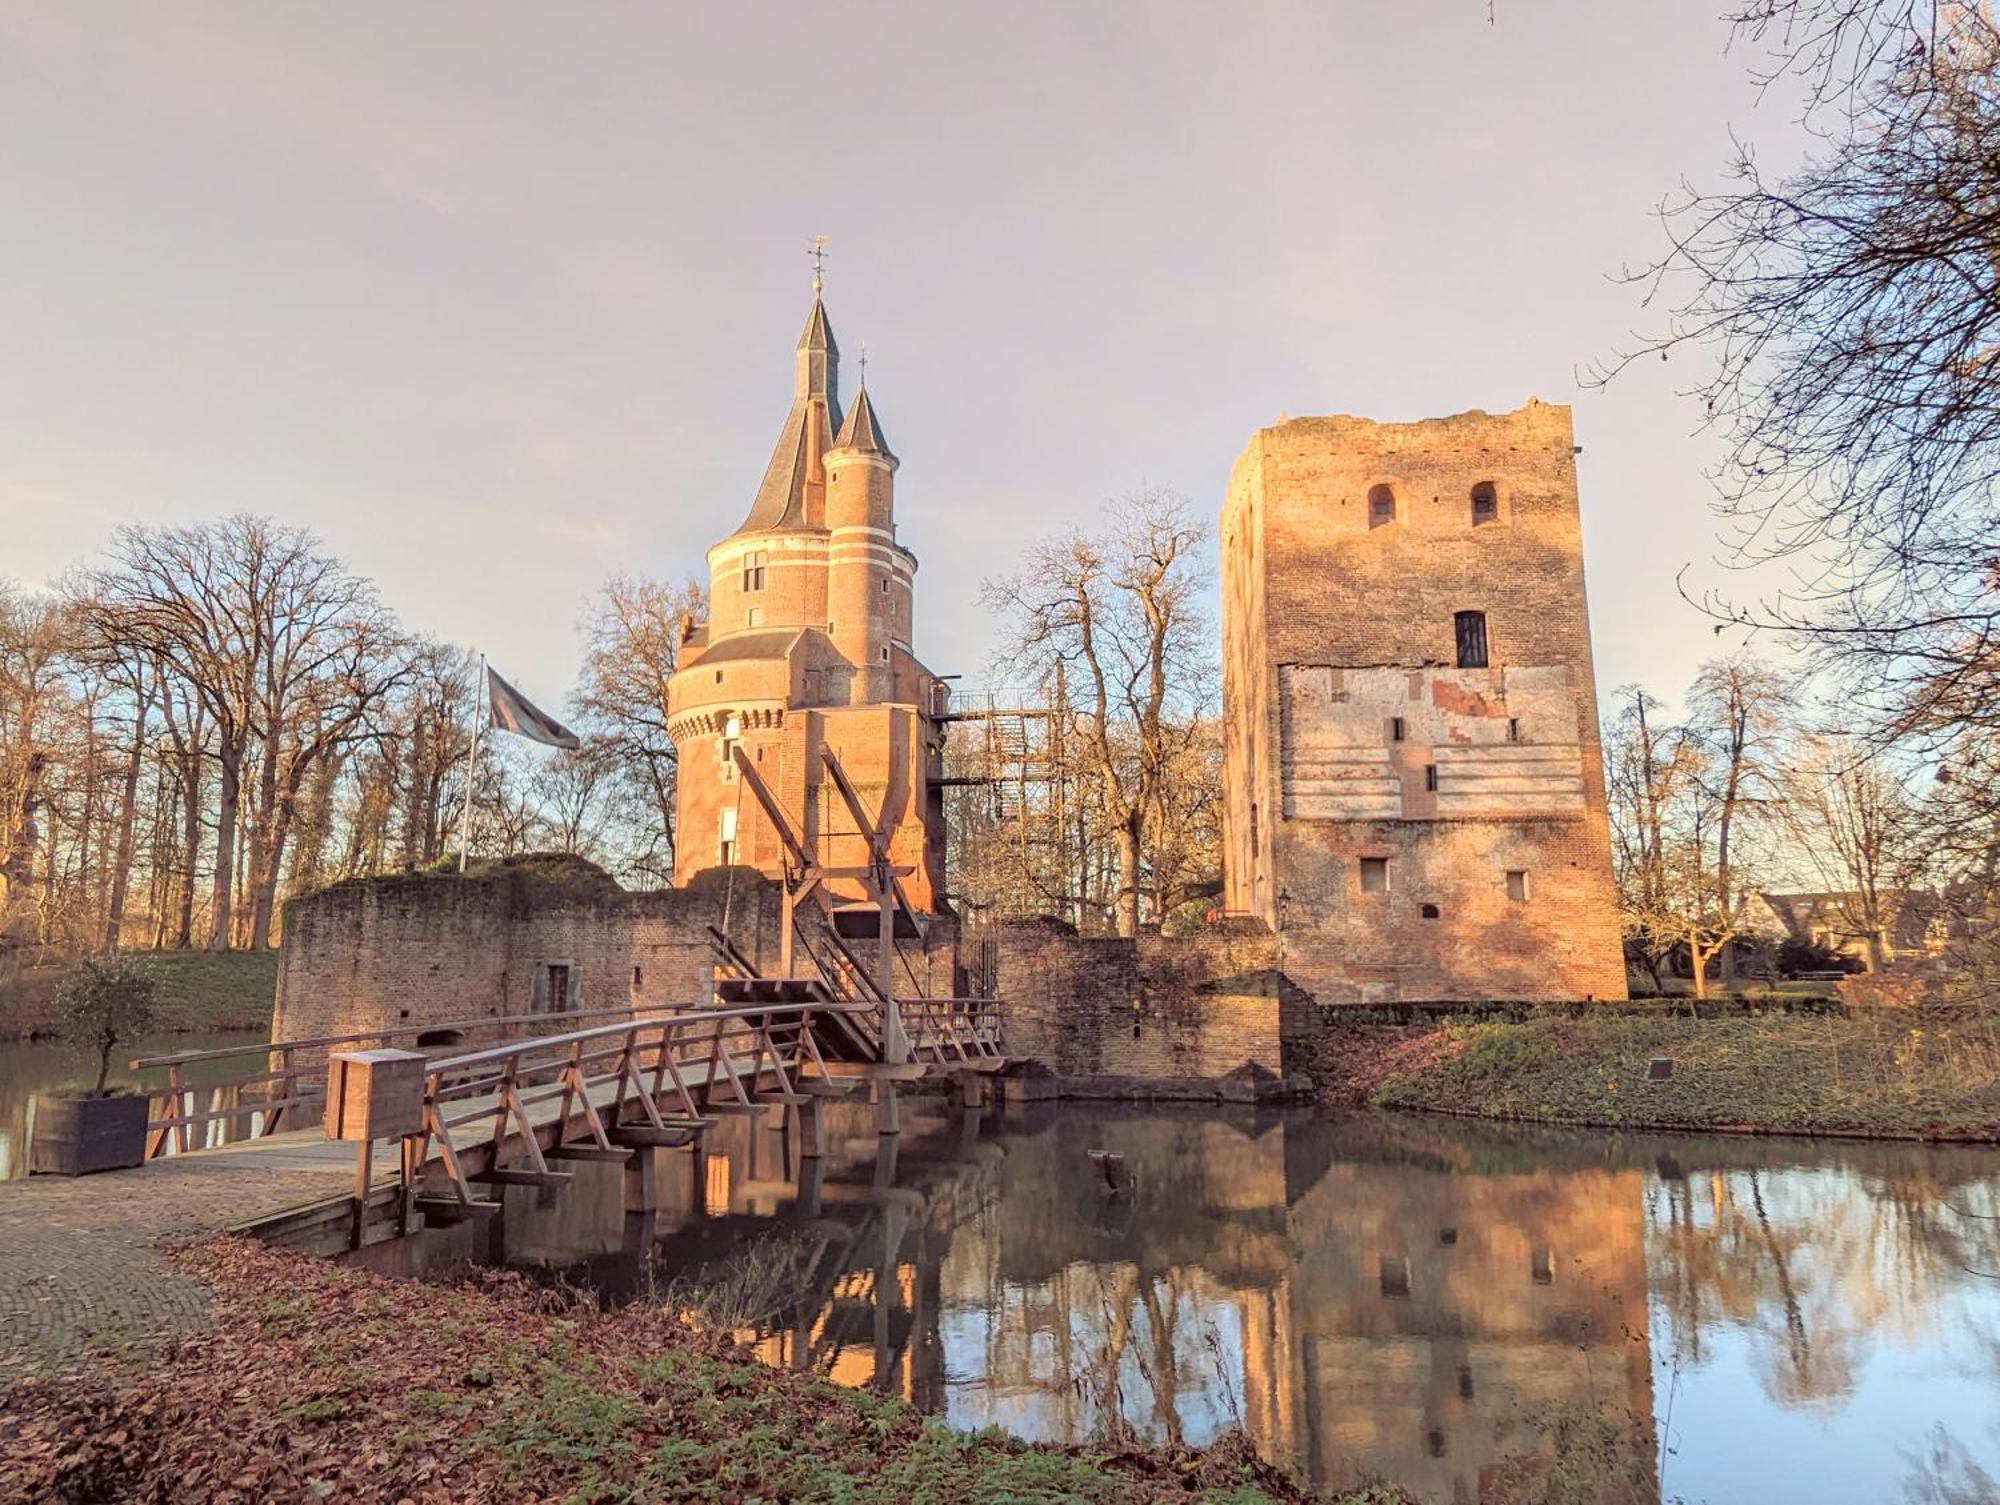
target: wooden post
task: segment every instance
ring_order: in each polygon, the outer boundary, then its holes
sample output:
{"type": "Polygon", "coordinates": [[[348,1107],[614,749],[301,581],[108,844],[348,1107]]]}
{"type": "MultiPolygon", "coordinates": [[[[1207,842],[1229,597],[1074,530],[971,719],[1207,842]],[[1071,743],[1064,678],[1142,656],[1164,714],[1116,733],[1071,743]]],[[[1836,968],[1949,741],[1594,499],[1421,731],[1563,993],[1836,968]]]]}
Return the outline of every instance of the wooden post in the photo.
{"type": "Polygon", "coordinates": [[[367,1202],[371,1189],[373,1140],[358,1140],[354,1200],[349,1249],[361,1249],[367,1202]]]}

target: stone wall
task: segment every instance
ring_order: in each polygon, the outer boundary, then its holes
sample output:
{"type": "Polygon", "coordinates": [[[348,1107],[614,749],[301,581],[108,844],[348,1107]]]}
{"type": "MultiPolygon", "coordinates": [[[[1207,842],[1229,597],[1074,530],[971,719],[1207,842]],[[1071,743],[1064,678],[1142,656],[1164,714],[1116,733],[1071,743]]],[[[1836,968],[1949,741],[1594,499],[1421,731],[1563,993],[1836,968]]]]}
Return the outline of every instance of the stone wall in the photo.
{"type": "Polygon", "coordinates": [[[753,962],[774,965],[777,955],[777,887],[753,874],[739,874],[736,884],[630,893],[603,877],[552,881],[523,866],[499,866],[483,874],[357,881],[299,898],[288,909],[279,969],[273,1038],[300,1038],[558,1010],[549,995],[550,965],[569,967],[569,1010],[684,1006],[708,1001],[713,959],[704,927],[720,923],[727,903],[732,936],[753,962]]]}
{"type": "Polygon", "coordinates": [[[1321,1002],[1625,997],[1594,686],[1569,409],[1533,401],[1520,410],[1391,425],[1344,417],[1293,420],[1259,432],[1235,467],[1223,516],[1226,872],[1229,909],[1261,917],[1280,934],[1285,974],[1321,1002]],[[1481,614],[1487,662],[1461,661],[1458,617],[1481,614]]]}
{"type": "Polygon", "coordinates": [[[1122,1082],[1213,1081],[1248,1068],[1254,1077],[1282,1074],[1275,939],[1264,925],[1235,925],[1194,937],[1081,937],[1059,920],[1007,921],[995,927],[996,993],[1003,1007],[1008,1054],[1037,1061],[1081,1091],[1094,1079],[1109,1090],[1122,1082]]]}

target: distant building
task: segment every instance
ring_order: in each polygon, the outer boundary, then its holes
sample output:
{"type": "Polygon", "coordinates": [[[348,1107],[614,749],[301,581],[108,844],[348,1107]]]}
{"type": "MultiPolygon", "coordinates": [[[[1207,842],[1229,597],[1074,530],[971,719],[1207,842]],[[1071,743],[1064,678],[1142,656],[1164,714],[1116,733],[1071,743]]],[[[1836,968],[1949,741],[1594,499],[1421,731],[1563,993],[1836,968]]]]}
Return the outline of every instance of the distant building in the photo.
{"type": "Polygon", "coordinates": [[[1504,998],[1624,998],[1626,986],[1610,854],[1569,409],[1533,401],[1518,411],[1387,425],[1349,417],[1295,419],[1258,432],[1233,470],[1222,521],[1227,908],[1266,919],[1279,933],[1283,971],[1322,1002],[1504,998]]]}
{"type": "MultiPolygon", "coordinates": [[[[1861,893],[1850,891],[1777,892],[1765,891],[1748,896],[1744,902],[1743,927],[1865,963],[1871,963],[1869,907],[1861,893]]],[[[1941,955],[1964,926],[1958,907],[1943,895],[1920,889],[1897,889],[1883,893],[1877,901],[1882,961],[1887,963],[1941,955]]]]}
{"type": "Polygon", "coordinates": [[[739,866],[778,877],[786,857],[777,832],[739,778],[733,755],[740,746],[788,813],[819,839],[821,861],[842,866],[867,859],[850,814],[826,778],[819,749],[832,747],[872,818],[887,800],[898,820],[891,860],[912,870],[903,885],[918,910],[939,909],[945,884],[940,725],[945,687],[916,657],[911,642],[916,556],[897,541],[893,505],[897,457],[890,451],[865,384],[843,415],[838,393],[839,351],[824,308],[817,296],[797,348],[794,401],[761,484],[741,526],[709,550],[709,621],[693,629],[669,684],[669,732],[679,752],[675,884],[684,886],[704,871],[739,866]]]}

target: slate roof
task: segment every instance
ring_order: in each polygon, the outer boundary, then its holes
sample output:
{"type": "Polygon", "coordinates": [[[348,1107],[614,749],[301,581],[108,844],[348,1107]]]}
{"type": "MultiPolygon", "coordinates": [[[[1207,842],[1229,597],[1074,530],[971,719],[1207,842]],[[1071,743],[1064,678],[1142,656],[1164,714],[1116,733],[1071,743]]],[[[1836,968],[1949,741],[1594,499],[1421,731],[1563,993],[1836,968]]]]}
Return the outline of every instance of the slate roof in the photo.
{"type": "Polygon", "coordinates": [[[810,528],[806,513],[806,486],[811,479],[810,442],[816,429],[820,453],[832,447],[832,432],[841,422],[837,393],[838,347],[822,302],[817,298],[796,347],[800,375],[793,404],[783,426],[771,459],[748,514],[735,532],[792,531],[810,528]]]}
{"type": "Polygon", "coordinates": [[[835,448],[878,454],[890,459],[895,459],[882,434],[868,390],[864,385],[860,389],[835,442],[835,448]]]}

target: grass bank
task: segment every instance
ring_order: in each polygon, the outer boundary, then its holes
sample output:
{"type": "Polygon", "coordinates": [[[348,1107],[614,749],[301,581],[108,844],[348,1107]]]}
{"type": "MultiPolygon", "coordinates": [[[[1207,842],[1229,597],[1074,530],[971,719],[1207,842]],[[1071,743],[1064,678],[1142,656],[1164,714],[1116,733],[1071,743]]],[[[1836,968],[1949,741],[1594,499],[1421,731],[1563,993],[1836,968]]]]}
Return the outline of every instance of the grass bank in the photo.
{"type": "MultiPolygon", "coordinates": [[[[971,1501],[1292,1505],[1312,1498],[1233,1439],[1208,1450],[1032,1447],[993,1431],[957,1435],[901,1404],[749,1361],[720,1338],[695,1333],[662,1308],[582,1308],[506,1274],[448,1286],[404,1282],[225,1239],[174,1254],[212,1289],[211,1326],[155,1354],[112,1359],[84,1376],[24,1381],[0,1397],[0,1501],[72,1502],[338,1500],[429,1502],[806,1501],[878,1505],[948,1505],[971,1501]]],[[[1348,1498],[1348,1505],[1401,1505],[1402,1496],[1379,1489],[1348,1498]]]]}
{"type": "MultiPolygon", "coordinates": [[[[277,972],[277,952],[135,952],[132,956],[158,980],[159,1033],[203,1033],[239,1029],[268,1029],[273,1013],[277,972]]],[[[52,999],[69,967],[62,964],[0,971],[0,1040],[33,1038],[53,1032],[52,999]]]]}
{"type": "Polygon", "coordinates": [[[1330,1098],[1381,1106],[1530,1121],[1637,1128],[1755,1131],[1981,1141],[2000,1141],[2000,1029],[1993,1021],[1874,1011],[1852,1015],[1755,1014],[1700,1019],[1608,1010],[1603,1014],[1555,1012],[1519,1019],[1448,1020],[1397,1026],[1329,1022],[1321,1049],[1321,1086],[1330,1098]],[[1649,1080],[1648,1062],[1663,1055],[1674,1062],[1669,1080],[1649,1080]]]}

